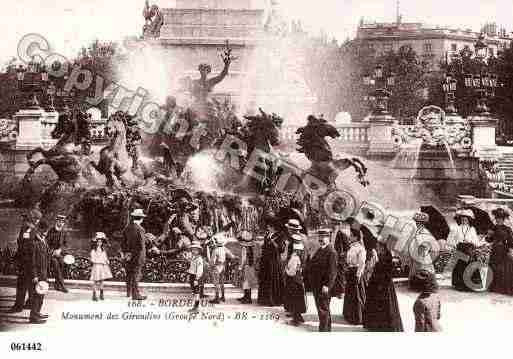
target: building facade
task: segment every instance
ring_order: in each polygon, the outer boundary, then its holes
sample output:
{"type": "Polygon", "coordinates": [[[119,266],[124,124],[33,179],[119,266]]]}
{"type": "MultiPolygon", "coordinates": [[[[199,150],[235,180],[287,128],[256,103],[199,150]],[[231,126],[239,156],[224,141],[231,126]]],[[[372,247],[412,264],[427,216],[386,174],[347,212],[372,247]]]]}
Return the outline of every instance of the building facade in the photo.
{"type": "MultiPolygon", "coordinates": [[[[363,46],[374,50],[378,56],[391,51],[395,51],[404,46],[410,46],[423,60],[427,62],[432,70],[436,72],[441,61],[450,61],[451,56],[458,53],[466,47],[474,51],[474,45],[478,39],[481,32],[474,32],[470,30],[454,29],[446,27],[432,26],[420,23],[404,23],[399,21],[392,23],[367,23],[362,20],[358,26],[356,40],[363,46]]],[[[513,37],[503,29],[498,29],[494,23],[488,23],[482,29],[488,49],[488,56],[496,56],[501,51],[511,46],[513,37]]]]}

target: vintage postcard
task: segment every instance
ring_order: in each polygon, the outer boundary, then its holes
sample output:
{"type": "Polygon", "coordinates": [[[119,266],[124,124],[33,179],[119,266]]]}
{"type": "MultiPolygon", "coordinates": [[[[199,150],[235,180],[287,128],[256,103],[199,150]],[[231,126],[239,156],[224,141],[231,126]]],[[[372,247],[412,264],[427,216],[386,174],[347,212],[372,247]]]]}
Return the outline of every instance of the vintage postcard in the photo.
{"type": "Polygon", "coordinates": [[[204,355],[218,351],[216,342],[200,348],[213,335],[240,343],[248,352],[260,338],[298,337],[306,333],[320,341],[336,336],[341,344],[345,333],[360,332],[350,340],[375,338],[392,331],[411,338],[416,331],[470,336],[485,328],[507,328],[513,317],[513,3],[509,0],[467,1],[363,0],[109,0],[3,1],[0,25],[4,35],[0,49],[0,352],[12,357],[29,351],[50,354],[78,342],[82,352],[94,354],[104,340],[114,350],[128,350],[133,336],[180,343],[191,339],[204,355]]]}

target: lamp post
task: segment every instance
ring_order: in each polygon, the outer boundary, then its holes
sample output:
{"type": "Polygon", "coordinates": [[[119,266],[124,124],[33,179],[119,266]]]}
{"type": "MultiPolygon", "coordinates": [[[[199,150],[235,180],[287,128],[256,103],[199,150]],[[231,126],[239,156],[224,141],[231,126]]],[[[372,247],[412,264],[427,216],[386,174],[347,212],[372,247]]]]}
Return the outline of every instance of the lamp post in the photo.
{"type": "Polygon", "coordinates": [[[450,74],[446,74],[444,82],[442,84],[442,89],[445,94],[446,110],[447,114],[453,115],[457,115],[457,110],[455,106],[455,93],[457,89],[457,80],[450,74]]]}
{"type": "Polygon", "coordinates": [[[374,116],[388,115],[388,103],[391,93],[388,89],[395,85],[395,75],[391,72],[387,77],[385,74],[384,67],[379,64],[375,67],[373,75],[366,74],[363,78],[364,85],[369,88],[369,96],[366,98],[374,103],[372,114],[374,116]]]}
{"type": "Polygon", "coordinates": [[[486,58],[488,54],[488,48],[486,44],[484,35],[481,34],[475,45],[475,55],[480,67],[477,72],[473,74],[465,74],[465,87],[470,90],[473,91],[477,98],[475,111],[478,115],[485,116],[490,115],[489,108],[487,104],[488,100],[495,97],[495,90],[498,85],[497,75],[487,72],[485,68],[486,62],[486,58]]]}
{"type": "Polygon", "coordinates": [[[53,82],[48,86],[47,93],[48,91],[49,101],[49,107],[48,107],[51,112],[55,112],[54,95],[55,97],[56,92],[56,88],[53,82]]]}

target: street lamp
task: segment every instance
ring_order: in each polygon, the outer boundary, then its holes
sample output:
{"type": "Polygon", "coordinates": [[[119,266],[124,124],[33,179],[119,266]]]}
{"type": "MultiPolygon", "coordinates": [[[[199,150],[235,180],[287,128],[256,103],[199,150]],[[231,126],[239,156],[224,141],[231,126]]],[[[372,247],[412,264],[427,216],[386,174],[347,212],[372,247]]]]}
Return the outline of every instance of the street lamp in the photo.
{"type": "Polygon", "coordinates": [[[49,109],[51,112],[55,112],[54,95],[55,97],[56,92],[56,88],[53,82],[48,86],[48,90],[47,90],[49,97],[49,109]]]}
{"type": "Polygon", "coordinates": [[[477,41],[474,46],[475,48],[475,54],[480,60],[484,61],[486,58],[488,54],[488,48],[486,43],[484,34],[481,33],[477,41]]]}
{"type": "Polygon", "coordinates": [[[457,114],[457,110],[454,103],[455,101],[455,93],[457,89],[457,80],[450,74],[446,74],[444,82],[442,83],[442,87],[445,94],[446,107],[446,111],[448,114],[455,115],[457,114]]]}
{"type": "Polygon", "coordinates": [[[395,74],[391,72],[388,76],[385,74],[384,65],[378,64],[374,69],[374,73],[371,75],[366,73],[363,77],[363,82],[365,86],[369,88],[369,95],[365,99],[373,102],[374,106],[372,114],[376,116],[388,114],[388,103],[389,99],[392,95],[388,88],[395,86],[395,74]]]}

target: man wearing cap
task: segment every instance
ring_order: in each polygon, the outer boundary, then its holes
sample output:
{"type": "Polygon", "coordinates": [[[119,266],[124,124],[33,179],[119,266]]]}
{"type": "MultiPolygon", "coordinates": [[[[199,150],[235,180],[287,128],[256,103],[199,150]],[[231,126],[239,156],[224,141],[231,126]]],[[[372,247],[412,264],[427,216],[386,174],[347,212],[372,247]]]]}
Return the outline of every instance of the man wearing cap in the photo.
{"type": "Polygon", "coordinates": [[[327,332],[331,331],[331,315],[330,311],[331,291],[335,283],[337,272],[337,254],[330,244],[331,233],[331,229],[319,229],[318,234],[320,247],[312,257],[307,262],[306,273],[310,286],[312,290],[319,317],[319,332],[327,332]]]}
{"type": "Polygon", "coordinates": [[[41,310],[44,300],[44,294],[41,294],[36,291],[36,286],[41,282],[47,282],[47,276],[49,264],[49,260],[48,256],[49,248],[45,240],[47,230],[47,223],[40,221],[37,228],[34,231],[34,235],[31,239],[31,243],[26,254],[26,260],[28,264],[28,269],[32,283],[31,311],[30,312],[29,322],[35,324],[43,324],[48,316],[41,314],[41,310]]]}
{"type": "Polygon", "coordinates": [[[16,298],[14,306],[8,311],[11,313],[17,313],[23,311],[24,307],[28,309],[31,307],[30,301],[25,304],[25,298],[28,291],[29,301],[32,296],[32,290],[33,288],[31,278],[29,271],[29,266],[27,254],[30,249],[32,238],[34,235],[36,227],[42,218],[42,213],[35,209],[31,209],[28,213],[24,214],[24,221],[19,234],[17,242],[17,249],[16,258],[18,270],[18,273],[16,289],[16,298]]]}
{"type": "Polygon", "coordinates": [[[48,232],[46,240],[50,250],[51,259],[50,263],[51,271],[55,278],[55,290],[66,293],[69,291],[64,287],[63,274],[63,256],[62,251],[67,242],[67,233],[64,229],[66,217],[65,215],[57,215],[54,226],[48,232]]]}
{"type": "Polygon", "coordinates": [[[131,296],[133,300],[144,300],[148,297],[140,295],[138,284],[142,275],[142,271],[146,258],[146,247],[145,240],[146,234],[142,224],[143,221],[146,216],[141,208],[137,208],[132,211],[131,216],[131,221],[123,231],[124,241],[122,248],[126,262],[127,278],[127,297],[131,296]]]}

